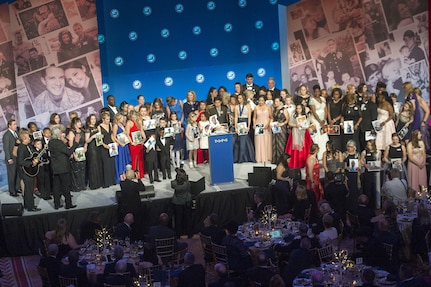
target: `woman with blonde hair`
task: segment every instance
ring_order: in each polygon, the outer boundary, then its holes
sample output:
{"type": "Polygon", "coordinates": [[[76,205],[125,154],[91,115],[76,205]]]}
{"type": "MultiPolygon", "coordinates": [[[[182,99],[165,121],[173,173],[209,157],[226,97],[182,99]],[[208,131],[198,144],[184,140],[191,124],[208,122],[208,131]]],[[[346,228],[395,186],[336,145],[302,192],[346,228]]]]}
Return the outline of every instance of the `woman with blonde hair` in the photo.
{"type": "Polygon", "coordinates": [[[308,197],[307,192],[306,186],[299,184],[298,185],[295,191],[295,196],[292,213],[292,216],[294,220],[304,220],[305,212],[305,210],[311,206],[311,199],[308,197]]]}
{"type": "MultiPolygon", "coordinates": [[[[144,178],[144,164],[143,143],[145,142],[146,138],[145,134],[142,129],[142,125],[138,119],[138,113],[135,111],[131,111],[128,116],[128,120],[127,120],[125,128],[125,132],[128,137],[130,142],[129,147],[130,152],[132,169],[136,171],[137,169],[139,172],[139,178],[144,178]]],[[[145,107],[146,106],[141,106],[140,111],[145,107]]]]}
{"type": "Polygon", "coordinates": [[[425,145],[422,139],[422,135],[419,130],[413,130],[412,132],[410,141],[407,146],[408,164],[408,182],[410,187],[417,192],[421,192],[420,186],[427,186],[426,161],[426,154],[425,145]]]}
{"type": "Polygon", "coordinates": [[[101,117],[102,123],[98,126],[98,130],[102,135],[102,145],[100,146],[101,150],[101,157],[103,169],[103,187],[105,188],[116,184],[115,177],[115,162],[114,158],[110,156],[110,148],[111,150],[110,144],[113,143],[111,135],[112,135],[112,125],[110,121],[110,116],[109,112],[102,112],[101,117]]]}
{"type": "Polygon", "coordinates": [[[130,150],[128,146],[128,143],[126,143],[117,136],[120,135],[125,136],[125,116],[120,113],[116,113],[114,117],[111,136],[113,142],[117,143],[118,147],[118,154],[115,158],[116,180],[117,184],[120,184],[121,176],[125,174],[126,170],[126,166],[131,163],[130,150]]]}

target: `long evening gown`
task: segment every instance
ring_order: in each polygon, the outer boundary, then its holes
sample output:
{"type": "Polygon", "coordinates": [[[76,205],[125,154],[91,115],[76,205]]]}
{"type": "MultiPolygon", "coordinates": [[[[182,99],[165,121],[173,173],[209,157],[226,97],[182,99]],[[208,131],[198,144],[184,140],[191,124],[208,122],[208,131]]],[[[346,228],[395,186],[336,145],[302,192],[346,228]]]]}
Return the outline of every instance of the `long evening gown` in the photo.
{"type": "MultiPolygon", "coordinates": [[[[272,133],[269,127],[264,129],[264,135],[255,135],[255,150],[256,162],[263,163],[269,161],[271,161],[272,157],[272,133]]],[[[257,112],[256,123],[254,124],[267,124],[269,120],[269,113],[267,109],[264,110],[256,108],[254,112],[257,112]]]]}
{"type": "Polygon", "coordinates": [[[133,132],[140,131],[139,130],[136,123],[134,122],[133,121],[133,125],[130,129],[130,133],[129,138],[130,136],[130,142],[129,146],[131,161],[132,169],[136,171],[137,169],[139,172],[140,179],[144,177],[144,159],[143,146],[142,144],[132,145],[133,141],[132,134],[133,132]]]}
{"type": "Polygon", "coordinates": [[[423,152],[424,147],[421,147],[417,148],[413,148],[412,151],[412,156],[409,156],[408,167],[408,181],[409,185],[413,190],[418,191],[419,191],[419,185],[427,187],[427,180],[426,165],[425,167],[421,169],[410,161],[411,158],[414,157],[416,161],[421,160],[422,160],[423,152]]]}
{"type": "MultiPolygon", "coordinates": [[[[95,189],[99,188],[103,186],[103,178],[101,158],[101,149],[97,146],[94,138],[87,146],[86,159],[89,184],[90,189],[95,189]]],[[[96,127],[89,127],[90,137],[99,132],[96,127]]]]}
{"type": "MultiPolygon", "coordinates": [[[[384,125],[384,127],[383,131],[377,132],[376,141],[376,146],[378,150],[385,150],[386,147],[392,143],[392,134],[395,133],[395,125],[392,119],[384,125]]],[[[383,122],[387,120],[389,116],[389,112],[383,109],[377,108],[378,115],[377,119],[383,122]]]]}
{"type": "MultiPolygon", "coordinates": [[[[120,182],[120,175],[125,173],[126,169],[126,165],[130,164],[131,162],[130,151],[128,145],[126,145],[123,147],[120,145],[118,145],[118,155],[113,158],[115,158],[116,176],[116,181],[118,185],[120,182]]],[[[118,125],[117,134],[117,135],[122,133],[125,131],[119,126],[118,125]]]]}
{"type": "MultiPolygon", "coordinates": [[[[251,139],[248,134],[243,135],[237,135],[234,144],[234,148],[233,152],[234,156],[234,162],[236,163],[251,162],[255,162],[255,153],[253,145],[251,139]]],[[[238,119],[238,123],[244,122],[248,125],[248,117],[245,116],[249,114],[248,113],[247,106],[240,106],[240,114],[238,119]]]]}
{"type": "MultiPolygon", "coordinates": [[[[329,139],[327,132],[321,133],[322,127],[318,121],[313,117],[313,123],[314,123],[316,127],[317,133],[311,136],[314,143],[318,144],[319,148],[318,159],[322,159],[323,154],[326,149],[326,145],[329,139]]],[[[316,113],[321,121],[322,119],[326,122],[325,113],[326,105],[326,101],[322,96],[321,98],[322,102],[320,103],[314,98],[313,97],[310,101],[310,105],[314,105],[316,113]]]]}
{"type": "MultiPolygon", "coordinates": [[[[273,152],[272,157],[272,162],[273,164],[277,164],[280,157],[284,152],[285,154],[285,148],[287,140],[287,125],[283,125],[281,128],[281,132],[273,134],[272,141],[273,152]]],[[[274,117],[273,121],[281,123],[286,121],[286,116],[285,118],[284,112],[285,108],[283,107],[280,109],[274,109],[273,117],[274,117]]]]}
{"type": "MultiPolygon", "coordinates": [[[[100,146],[101,152],[101,157],[103,169],[103,187],[108,187],[116,184],[115,175],[115,161],[114,157],[110,157],[109,152],[109,150],[104,148],[103,146],[100,146]]],[[[108,144],[112,143],[112,139],[111,136],[112,130],[111,126],[109,126],[109,130],[107,131],[102,127],[104,126],[100,126],[104,144],[108,144]]]]}
{"type": "Polygon", "coordinates": [[[312,184],[311,180],[309,176],[309,169],[307,164],[306,167],[306,179],[307,189],[309,190],[313,190],[314,193],[316,198],[316,202],[318,202],[322,199],[323,195],[323,188],[320,181],[320,165],[317,159],[315,163],[313,166],[313,170],[312,172],[313,176],[314,188],[312,188],[312,184]]]}
{"type": "MultiPolygon", "coordinates": [[[[332,101],[329,102],[329,107],[328,112],[331,116],[332,120],[342,114],[342,101],[340,100],[337,104],[332,101]]],[[[331,135],[330,134],[329,139],[333,141],[335,145],[338,150],[345,150],[343,136],[343,131],[344,130],[340,129],[340,135],[331,135]]],[[[338,121],[333,124],[335,125],[340,125],[340,120],[338,120],[338,121]]]]}
{"type": "MultiPolygon", "coordinates": [[[[308,129],[300,129],[296,127],[292,128],[287,142],[285,151],[292,157],[289,163],[289,168],[301,168],[305,167],[307,158],[310,152],[310,148],[313,142],[309,133],[308,129]]],[[[296,124],[297,122],[295,117],[292,113],[290,120],[291,123],[296,124]]]]}
{"type": "MultiPolygon", "coordinates": [[[[348,172],[345,172],[345,176],[346,175],[348,180],[347,182],[349,190],[349,195],[346,200],[347,206],[346,205],[347,210],[352,210],[356,208],[359,195],[358,178],[358,170],[355,172],[349,170],[348,172]]],[[[359,158],[359,153],[355,152],[354,154],[348,154],[347,151],[344,155],[344,161],[346,165],[346,166],[350,166],[350,159],[354,159],[358,160],[359,158]]]]}
{"type": "MultiPolygon", "coordinates": [[[[71,183],[72,191],[74,192],[78,192],[86,189],[85,179],[86,171],[86,161],[76,161],[73,159],[71,159],[71,166],[72,172],[71,183]]],[[[84,147],[85,143],[85,135],[83,130],[81,129],[82,130],[78,133],[74,130],[72,130],[75,135],[79,134],[80,136],[80,140],[78,144],[78,148],[84,147]]]]}

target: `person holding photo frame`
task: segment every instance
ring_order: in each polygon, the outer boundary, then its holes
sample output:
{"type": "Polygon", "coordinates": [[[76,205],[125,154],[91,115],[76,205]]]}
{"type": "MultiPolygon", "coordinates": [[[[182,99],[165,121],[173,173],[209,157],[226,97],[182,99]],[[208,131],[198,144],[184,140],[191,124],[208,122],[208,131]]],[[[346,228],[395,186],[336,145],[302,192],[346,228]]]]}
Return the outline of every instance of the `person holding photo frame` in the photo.
{"type": "Polygon", "coordinates": [[[102,122],[98,127],[99,132],[103,135],[103,143],[101,147],[101,155],[103,171],[103,188],[109,187],[116,184],[115,177],[115,162],[114,157],[111,157],[109,151],[110,147],[109,145],[113,142],[111,137],[112,131],[112,126],[110,120],[110,114],[107,112],[102,112],[101,116],[102,122]]]}
{"type": "Polygon", "coordinates": [[[398,162],[399,160],[397,168],[400,170],[402,179],[407,179],[406,174],[406,169],[404,165],[407,159],[407,152],[405,146],[400,142],[400,138],[398,134],[399,133],[393,133],[392,136],[392,143],[386,147],[385,152],[384,150],[383,162],[385,162],[390,168],[390,169],[394,168],[394,164],[393,163],[396,158],[398,162]]]}
{"type": "Polygon", "coordinates": [[[266,95],[258,95],[258,105],[255,107],[253,121],[255,127],[258,125],[263,125],[263,134],[255,135],[254,140],[255,144],[255,148],[256,162],[264,163],[272,160],[272,133],[270,129],[270,124],[273,118],[271,108],[265,103],[266,99],[266,95]]]}
{"type": "MultiPolygon", "coordinates": [[[[86,161],[79,158],[77,153],[74,153],[71,162],[72,173],[71,182],[72,192],[78,192],[86,190],[85,175],[86,177],[86,161]]],[[[71,147],[74,145],[74,140],[75,136],[79,134],[80,138],[77,148],[84,148],[84,153],[87,149],[87,144],[85,140],[85,135],[81,120],[80,118],[76,117],[71,120],[71,128],[68,133],[67,137],[69,140],[68,146],[71,147]]]]}
{"type": "Polygon", "coordinates": [[[313,87],[314,95],[311,99],[309,104],[310,110],[312,114],[313,123],[315,126],[317,132],[312,136],[313,142],[319,145],[319,149],[318,158],[322,158],[324,150],[325,150],[326,144],[329,139],[327,132],[323,130],[327,122],[327,115],[326,100],[321,94],[320,86],[316,85],[313,87]]]}
{"type": "Polygon", "coordinates": [[[344,141],[354,140],[355,142],[359,143],[359,134],[360,136],[359,128],[362,121],[362,113],[359,105],[356,99],[356,94],[352,93],[348,93],[346,96],[346,100],[343,104],[342,113],[341,125],[345,128],[345,122],[349,121],[351,122],[353,121],[352,133],[348,133],[344,132],[344,141]]]}
{"type": "Polygon", "coordinates": [[[277,165],[277,161],[284,152],[286,141],[287,143],[287,128],[289,120],[289,115],[286,108],[283,105],[282,99],[279,97],[275,97],[273,103],[274,110],[273,111],[273,119],[277,127],[280,128],[280,132],[276,133],[273,133],[272,142],[273,149],[272,158],[272,163],[277,165]]]}
{"type": "Polygon", "coordinates": [[[114,117],[112,129],[112,142],[117,143],[118,155],[119,156],[115,156],[116,181],[118,185],[121,181],[121,176],[125,176],[126,170],[126,166],[131,163],[130,150],[127,143],[121,141],[117,136],[121,134],[125,134],[125,116],[118,112],[114,117]]]}
{"type": "MultiPolygon", "coordinates": [[[[336,125],[340,125],[342,118],[342,102],[341,95],[342,97],[342,92],[340,88],[334,88],[332,91],[331,96],[331,100],[327,102],[327,106],[328,124],[330,126],[336,125]]],[[[338,150],[340,150],[344,147],[343,132],[342,134],[341,130],[339,135],[329,135],[329,139],[333,141],[335,145],[338,150]]]]}
{"type": "Polygon", "coordinates": [[[410,187],[417,192],[421,192],[420,187],[421,186],[427,187],[426,158],[426,154],[425,145],[422,139],[422,133],[418,130],[411,131],[412,132],[410,141],[407,146],[408,164],[408,182],[410,187]]]}
{"type": "Polygon", "coordinates": [[[394,112],[392,101],[387,92],[383,91],[382,93],[378,95],[378,106],[377,110],[378,114],[377,120],[379,120],[384,131],[377,132],[376,141],[376,146],[378,150],[383,151],[387,148],[386,147],[392,143],[392,134],[395,133],[394,112]]]}
{"type": "MultiPolygon", "coordinates": [[[[130,152],[132,169],[139,172],[139,178],[144,178],[144,159],[143,142],[145,142],[146,138],[145,134],[142,128],[142,122],[138,122],[138,113],[133,110],[128,115],[128,119],[125,128],[125,132],[129,137],[130,142],[129,147],[130,152]],[[142,140],[139,142],[137,141],[137,137],[133,137],[134,133],[138,133],[140,132],[142,140]]],[[[140,111],[145,107],[141,106],[140,111]]]]}
{"type": "Polygon", "coordinates": [[[381,200],[376,198],[381,196],[376,193],[380,190],[380,186],[377,186],[378,179],[376,178],[380,177],[380,173],[376,172],[371,169],[371,164],[375,163],[375,162],[380,160],[381,156],[380,150],[377,149],[376,144],[374,140],[367,141],[365,150],[362,151],[359,162],[364,169],[361,175],[361,182],[364,194],[366,194],[369,199],[369,206],[374,209],[377,208],[381,208],[376,204],[381,200]]]}
{"type": "Polygon", "coordinates": [[[103,186],[103,175],[101,159],[101,150],[96,144],[96,137],[99,132],[97,126],[97,119],[95,114],[91,114],[91,115],[87,117],[86,123],[85,138],[87,146],[86,159],[87,157],[87,170],[88,174],[89,188],[93,190],[99,188],[103,186]]]}
{"type": "Polygon", "coordinates": [[[238,94],[238,104],[235,109],[234,119],[234,123],[235,129],[238,135],[237,139],[234,144],[234,152],[233,150],[234,158],[234,163],[255,162],[255,153],[252,141],[248,134],[250,129],[251,122],[252,110],[250,106],[247,102],[243,94],[238,94]],[[246,124],[246,131],[244,134],[240,133],[239,128],[240,123],[246,124]]]}

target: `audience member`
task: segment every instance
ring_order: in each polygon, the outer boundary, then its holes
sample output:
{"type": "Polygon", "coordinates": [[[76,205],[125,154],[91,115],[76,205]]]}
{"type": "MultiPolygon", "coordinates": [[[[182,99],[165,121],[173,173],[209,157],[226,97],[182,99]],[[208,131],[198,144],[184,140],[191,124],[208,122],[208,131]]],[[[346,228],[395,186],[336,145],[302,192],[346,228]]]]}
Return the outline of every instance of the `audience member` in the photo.
{"type": "Polygon", "coordinates": [[[205,218],[204,222],[204,226],[201,230],[201,234],[211,237],[212,242],[216,244],[221,244],[222,240],[226,235],[226,232],[218,226],[218,215],[214,213],[212,213],[205,218]]]}
{"type": "Polygon", "coordinates": [[[366,268],[362,273],[361,276],[363,284],[362,286],[365,287],[376,287],[378,286],[374,285],[375,275],[374,271],[370,268],[366,268]]]}
{"type": "Polygon", "coordinates": [[[327,183],[324,189],[324,197],[329,203],[337,213],[339,213],[344,219],[346,210],[346,200],[349,194],[347,182],[347,177],[342,176],[342,181],[336,180],[336,174],[330,171],[326,172],[327,183]]]}
{"type": "MultiPolygon", "coordinates": [[[[176,239],[177,235],[174,230],[173,230],[168,227],[170,219],[169,218],[168,214],[164,213],[162,213],[159,217],[159,225],[150,227],[149,234],[149,241],[150,243],[155,245],[155,240],[158,239],[165,239],[174,237],[176,239]]],[[[176,251],[182,250],[186,248],[187,248],[187,243],[183,242],[180,242],[176,241],[174,249],[176,251]]]]}
{"type": "Polygon", "coordinates": [[[385,266],[381,266],[391,273],[396,273],[398,270],[400,262],[399,261],[399,252],[404,245],[404,241],[402,235],[399,231],[394,233],[390,228],[389,224],[387,220],[383,220],[378,223],[378,231],[379,231],[376,235],[379,241],[385,244],[392,245],[392,250],[391,255],[385,266]]]}
{"type": "Polygon", "coordinates": [[[376,237],[372,236],[372,229],[369,227],[360,227],[357,232],[356,237],[356,250],[357,252],[353,254],[354,258],[362,257],[365,265],[372,266],[384,266],[386,262],[385,262],[387,257],[385,253],[385,250],[382,243],[376,237]]]}
{"type": "Polygon", "coordinates": [[[122,259],[116,262],[114,271],[110,275],[105,278],[104,282],[108,284],[115,285],[119,285],[127,287],[130,287],[135,286],[133,283],[132,277],[135,277],[130,274],[128,274],[128,268],[129,262],[128,264],[126,260],[122,259]]]}
{"type": "Polygon", "coordinates": [[[131,213],[127,213],[124,218],[124,221],[120,223],[117,224],[114,229],[114,237],[123,240],[125,240],[127,237],[130,238],[132,229],[132,226],[131,226],[134,222],[134,215],[131,213]]]}
{"type": "Polygon", "coordinates": [[[357,215],[359,220],[360,226],[363,227],[367,226],[371,228],[374,225],[371,223],[371,219],[375,216],[375,213],[373,209],[368,206],[368,197],[364,194],[363,194],[358,197],[358,204],[357,208],[352,212],[357,215]]]}
{"type": "Polygon", "coordinates": [[[135,171],[131,169],[126,171],[125,180],[120,182],[121,190],[121,209],[124,214],[131,213],[138,217],[142,216],[142,211],[141,200],[139,192],[141,191],[145,191],[145,187],[142,181],[135,179],[135,171]]]}
{"type": "Polygon", "coordinates": [[[282,277],[280,276],[282,275],[277,274],[273,276],[270,281],[269,287],[284,287],[285,285],[285,283],[282,277]]]}
{"type": "Polygon", "coordinates": [[[425,236],[427,232],[431,231],[431,217],[429,212],[426,206],[421,202],[417,207],[417,217],[413,220],[412,229],[411,241],[410,245],[412,253],[420,255],[427,260],[428,256],[427,244],[425,240],[425,236]]]}
{"type": "Polygon", "coordinates": [[[293,250],[290,255],[289,262],[282,274],[283,279],[287,287],[288,286],[292,286],[292,283],[295,277],[303,270],[311,267],[313,263],[313,256],[310,250],[311,246],[310,240],[307,238],[303,238],[300,243],[300,248],[293,250]]]}
{"type": "Polygon", "coordinates": [[[263,200],[264,202],[264,193],[260,192],[261,191],[256,191],[253,197],[254,205],[250,211],[248,215],[248,219],[250,220],[252,219],[256,221],[258,221],[261,217],[265,206],[263,200]]]}
{"type": "Polygon", "coordinates": [[[193,253],[187,252],[184,257],[184,269],[178,275],[178,282],[177,287],[190,287],[188,286],[204,287],[206,286],[205,279],[205,271],[204,267],[200,264],[195,264],[195,257],[193,253]]]}
{"type": "Polygon", "coordinates": [[[260,251],[257,257],[257,262],[258,266],[255,266],[248,269],[246,273],[249,281],[256,282],[260,283],[262,287],[268,287],[271,279],[275,274],[275,272],[269,268],[267,255],[264,253],[266,252],[260,251]]]}
{"type": "Polygon", "coordinates": [[[325,214],[322,219],[324,227],[324,231],[322,231],[319,235],[319,241],[321,246],[326,246],[332,244],[335,239],[337,239],[338,235],[336,228],[333,227],[333,218],[329,214],[325,214]]]}
{"type": "Polygon", "coordinates": [[[78,266],[79,256],[79,252],[76,250],[71,250],[68,254],[68,263],[66,264],[62,264],[60,268],[60,276],[68,278],[77,278],[78,280],[78,286],[90,286],[87,276],[87,273],[85,267],[86,266],[82,267],[78,266]]]}
{"type": "Polygon", "coordinates": [[[238,228],[238,224],[232,221],[227,224],[226,228],[228,233],[228,235],[222,239],[222,245],[226,246],[227,253],[229,265],[229,268],[234,271],[240,273],[246,270],[251,266],[251,258],[246,247],[245,247],[243,243],[236,235],[238,228]]]}
{"type": "Polygon", "coordinates": [[[391,199],[394,203],[396,205],[407,200],[407,190],[408,186],[406,180],[404,179],[400,179],[400,170],[396,168],[393,168],[390,172],[389,176],[389,180],[384,183],[381,189],[382,194],[391,199]]]}
{"type": "Polygon", "coordinates": [[[58,246],[55,244],[50,244],[47,249],[47,253],[46,256],[41,258],[39,262],[39,266],[47,269],[48,275],[52,286],[58,286],[59,282],[58,278],[60,271],[61,261],[57,259],[58,250],[58,246]]]}
{"type": "Polygon", "coordinates": [[[108,263],[105,266],[103,276],[105,279],[108,278],[111,273],[122,273],[129,272],[131,278],[137,278],[137,274],[135,268],[132,263],[127,263],[127,261],[125,261],[126,263],[125,270],[121,272],[116,271],[117,266],[116,265],[119,261],[123,259],[124,254],[124,250],[123,249],[120,245],[115,245],[113,255],[116,261],[108,263]]]}
{"type": "Polygon", "coordinates": [[[404,263],[406,264],[402,264],[399,270],[399,279],[398,286],[401,287],[417,287],[428,286],[423,278],[418,276],[414,276],[414,270],[412,265],[408,263],[404,263]]]}
{"type": "Polygon", "coordinates": [[[313,272],[311,276],[312,282],[312,286],[315,287],[321,287],[325,286],[324,281],[324,275],[322,271],[319,271],[317,270],[313,272]]]}

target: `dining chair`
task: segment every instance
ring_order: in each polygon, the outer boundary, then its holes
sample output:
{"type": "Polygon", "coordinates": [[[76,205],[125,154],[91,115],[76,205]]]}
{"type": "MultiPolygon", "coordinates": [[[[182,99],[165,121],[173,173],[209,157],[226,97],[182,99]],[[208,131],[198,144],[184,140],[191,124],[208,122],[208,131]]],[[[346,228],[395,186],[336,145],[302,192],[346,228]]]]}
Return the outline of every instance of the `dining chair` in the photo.
{"type": "Polygon", "coordinates": [[[68,278],[60,276],[59,275],[59,279],[60,287],[69,287],[71,285],[77,287],[78,287],[78,279],[76,277],[72,278],[68,278]]]}
{"type": "Polygon", "coordinates": [[[427,232],[425,236],[425,240],[427,248],[427,251],[428,253],[431,252],[431,232],[430,230],[428,231],[427,232]]]}
{"type": "Polygon", "coordinates": [[[159,271],[164,270],[164,266],[160,265],[153,265],[153,266],[145,268],[144,268],[143,272],[147,277],[147,281],[153,283],[155,278],[156,278],[155,273],[155,272],[159,271]]]}
{"type": "Polygon", "coordinates": [[[227,270],[229,270],[229,264],[228,259],[227,250],[226,246],[220,245],[213,243],[212,244],[212,248],[214,256],[215,261],[218,263],[223,263],[226,267],[227,270]]]}
{"type": "Polygon", "coordinates": [[[356,230],[360,228],[360,224],[359,217],[357,215],[353,214],[349,211],[346,211],[347,218],[349,222],[352,229],[353,234],[355,234],[356,230]]]}
{"type": "Polygon", "coordinates": [[[157,255],[161,258],[163,263],[166,264],[172,261],[174,250],[175,241],[176,241],[175,237],[170,237],[172,238],[155,239],[156,251],[157,255]]]}
{"type": "Polygon", "coordinates": [[[312,206],[310,203],[310,205],[306,210],[305,208],[304,215],[304,222],[308,225],[310,222],[311,212],[312,206]]]}
{"type": "Polygon", "coordinates": [[[327,247],[318,248],[317,251],[319,257],[320,263],[329,261],[333,259],[333,247],[330,243],[330,245],[325,246],[327,247]]]}
{"type": "Polygon", "coordinates": [[[173,253],[172,258],[173,259],[169,262],[169,266],[174,267],[182,266],[184,263],[184,257],[188,250],[188,248],[185,248],[181,250],[173,253]]]}
{"type": "Polygon", "coordinates": [[[210,236],[207,236],[201,233],[200,232],[200,237],[202,248],[204,255],[205,262],[207,267],[213,262],[214,262],[214,255],[212,247],[212,240],[210,236]]]}
{"type": "Polygon", "coordinates": [[[37,269],[39,274],[41,278],[42,284],[43,287],[50,287],[52,286],[47,269],[38,265],[37,264],[37,269]]]}
{"type": "Polygon", "coordinates": [[[393,249],[393,245],[391,244],[383,243],[384,248],[385,252],[388,257],[388,261],[389,265],[392,263],[393,249]]]}

